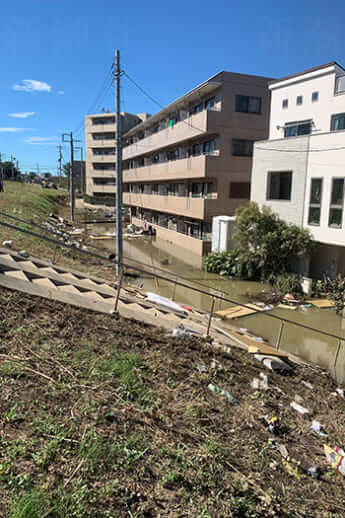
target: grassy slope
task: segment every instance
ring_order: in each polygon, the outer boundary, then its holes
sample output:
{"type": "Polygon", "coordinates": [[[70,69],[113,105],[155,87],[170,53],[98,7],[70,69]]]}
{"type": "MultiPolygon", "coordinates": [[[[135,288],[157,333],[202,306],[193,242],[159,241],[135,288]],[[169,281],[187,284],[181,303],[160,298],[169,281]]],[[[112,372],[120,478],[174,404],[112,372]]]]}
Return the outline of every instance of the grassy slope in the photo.
{"type": "MultiPolygon", "coordinates": [[[[53,212],[57,213],[61,205],[65,203],[66,193],[52,189],[43,189],[37,185],[22,184],[21,183],[5,181],[5,192],[0,193],[0,210],[21,219],[34,223],[40,224],[46,220],[48,215],[53,212]]],[[[54,256],[55,245],[33,236],[9,229],[0,225],[0,247],[4,240],[13,240],[13,249],[18,251],[24,249],[29,253],[51,262],[54,256]]],[[[56,255],[56,262],[61,265],[84,271],[92,271],[92,273],[99,273],[99,268],[90,266],[92,262],[89,257],[83,256],[72,250],[60,248],[56,255]]],[[[33,225],[29,225],[25,223],[19,223],[0,215],[0,220],[10,224],[18,226],[26,230],[28,230],[54,238],[55,236],[41,230],[33,225]]]]}
{"type": "Polygon", "coordinates": [[[252,391],[250,381],[260,373],[261,368],[248,354],[234,348],[229,358],[217,353],[218,365],[211,367],[215,352],[201,340],[194,338],[187,342],[181,342],[149,326],[87,311],[2,289],[0,295],[0,376],[1,454],[0,477],[0,516],[12,518],[201,517],[251,517],[290,516],[342,517],[345,505],[344,482],[327,464],[322,449],[323,439],[310,433],[311,418],[317,418],[327,427],[330,444],[344,446],[345,427],[344,420],[345,401],[330,394],[336,386],[330,377],[317,368],[298,367],[292,376],[285,377],[267,371],[270,389],[262,392],[252,391]],[[283,427],[278,442],[287,446],[290,457],[301,463],[297,471],[295,461],[284,464],[278,450],[267,447],[270,434],[261,420],[267,414],[280,417],[283,427]],[[210,381],[229,391],[238,399],[236,405],[230,405],[220,396],[207,389],[210,381]],[[297,393],[311,413],[305,419],[299,419],[289,405],[297,393]],[[318,465],[323,471],[321,480],[313,480],[304,473],[310,465],[318,465]],[[207,365],[208,373],[200,374],[198,364],[207,365]],[[313,384],[314,391],[301,384],[302,379],[313,384]]]}

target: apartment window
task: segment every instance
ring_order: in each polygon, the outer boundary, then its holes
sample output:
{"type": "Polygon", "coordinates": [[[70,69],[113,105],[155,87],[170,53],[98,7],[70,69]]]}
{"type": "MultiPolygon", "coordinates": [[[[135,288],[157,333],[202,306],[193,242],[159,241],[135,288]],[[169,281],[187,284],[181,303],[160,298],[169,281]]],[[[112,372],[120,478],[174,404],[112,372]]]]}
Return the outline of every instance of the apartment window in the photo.
{"type": "Polygon", "coordinates": [[[152,189],[152,194],[157,195],[159,194],[159,185],[157,184],[153,184],[152,189]]]}
{"type": "Polygon", "coordinates": [[[94,140],[114,140],[115,138],[115,132],[110,132],[108,133],[96,133],[92,134],[94,140]]]}
{"type": "Polygon", "coordinates": [[[109,117],[105,118],[96,118],[92,119],[93,126],[94,125],[113,124],[115,123],[115,117],[109,117]]]}
{"type": "Polygon", "coordinates": [[[212,110],[214,107],[216,102],[216,98],[214,97],[213,97],[206,100],[205,101],[205,109],[208,110],[212,110]]]}
{"type": "Polygon", "coordinates": [[[317,91],[315,92],[313,92],[312,95],[312,102],[317,102],[319,99],[319,92],[317,91]]]}
{"type": "Polygon", "coordinates": [[[341,228],[342,224],[343,209],[344,199],[344,179],[339,178],[337,179],[333,179],[332,184],[332,188],[331,201],[329,215],[329,226],[335,228],[341,228]]]}
{"type": "Polygon", "coordinates": [[[288,137],[304,135],[312,133],[311,132],[312,125],[311,121],[302,121],[298,122],[288,123],[284,126],[284,137],[288,137]]]}
{"type": "Polygon", "coordinates": [[[115,155],[115,149],[113,148],[93,148],[93,154],[95,155],[102,156],[111,155],[115,155]]]}
{"type": "Polygon", "coordinates": [[[192,154],[193,156],[197,156],[201,154],[202,152],[202,145],[199,143],[195,143],[197,144],[193,144],[192,149],[192,154]]]}
{"type": "Polygon", "coordinates": [[[344,130],[345,128],[345,113],[340,113],[342,114],[338,114],[332,115],[331,120],[331,131],[344,130]]]}
{"type": "Polygon", "coordinates": [[[288,108],[288,99],[283,99],[282,102],[282,108],[288,108]]]}
{"type": "Polygon", "coordinates": [[[169,118],[168,127],[170,128],[174,126],[178,121],[178,116],[172,116],[169,118]]]}
{"type": "Polygon", "coordinates": [[[177,184],[169,184],[168,187],[168,194],[172,196],[177,196],[178,192],[177,194],[177,184]]]}
{"type": "Polygon", "coordinates": [[[235,156],[244,156],[249,157],[253,156],[253,147],[254,141],[249,140],[237,139],[233,139],[232,142],[232,155],[235,156]]]}
{"type": "Polygon", "coordinates": [[[313,225],[320,225],[321,204],[322,194],[322,179],[317,178],[316,180],[315,178],[311,180],[310,203],[309,207],[308,224],[313,225]]]}
{"type": "Polygon", "coordinates": [[[302,105],[303,103],[303,96],[299,95],[301,96],[297,96],[296,100],[296,104],[298,105],[302,105]]]}
{"type": "Polygon", "coordinates": [[[109,177],[111,178],[93,178],[93,181],[94,185],[115,185],[115,178],[113,177],[109,177]]]}
{"type": "Polygon", "coordinates": [[[203,184],[201,183],[192,183],[192,197],[202,197],[203,184]]]}
{"type": "Polygon", "coordinates": [[[268,173],[268,177],[267,200],[291,200],[292,173],[293,172],[287,171],[288,172],[272,172],[268,173]]]}
{"type": "Polygon", "coordinates": [[[194,106],[193,111],[194,114],[201,112],[203,109],[203,104],[202,102],[198,104],[199,105],[194,106]]]}
{"type": "Polygon", "coordinates": [[[250,182],[231,182],[230,185],[230,190],[229,194],[230,198],[241,199],[249,199],[250,197],[250,182]]]}
{"type": "Polygon", "coordinates": [[[212,153],[215,151],[216,145],[215,140],[211,140],[203,143],[203,153],[206,154],[212,153]]]}
{"type": "Polygon", "coordinates": [[[154,164],[159,163],[160,159],[159,161],[159,155],[157,154],[155,155],[153,155],[152,159],[152,163],[154,164]]]}
{"type": "Polygon", "coordinates": [[[114,170],[115,168],[115,164],[97,163],[93,163],[93,169],[96,170],[114,170]]]}
{"type": "Polygon", "coordinates": [[[174,161],[179,159],[179,150],[177,149],[173,150],[171,150],[167,152],[167,157],[168,161],[174,161]]]}
{"type": "Polygon", "coordinates": [[[154,126],[152,130],[152,133],[156,133],[160,131],[160,126],[159,124],[155,126],[154,126]]]}
{"type": "Polygon", "coordinates": [[[235,108],[236,112],[248,113],[259,114],[261,113],[261,99],[260,97],[256,97],[240,95],[236,95],[236,97],[235,108]]]}

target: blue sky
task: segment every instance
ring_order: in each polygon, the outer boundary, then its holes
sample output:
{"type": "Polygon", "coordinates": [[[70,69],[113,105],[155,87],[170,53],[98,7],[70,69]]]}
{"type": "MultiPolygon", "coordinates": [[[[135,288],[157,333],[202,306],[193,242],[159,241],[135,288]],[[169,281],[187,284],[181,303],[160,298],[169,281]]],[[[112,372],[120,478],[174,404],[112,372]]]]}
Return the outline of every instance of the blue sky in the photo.
{"type": "MultiPolygon", "coordinates": [[[[79,129],[78,138],[83,138],[82,120],[90,108],[95,112],[103,108],[114,110],[113,89],[106,81],[116,47],[120,49],[123,69],[163,105],[170,102],[220,70],[279,77],[334,60],[345,66],[345,40],[344,36],[345,4],[340,0],[335,0],[331,5],[321,0],[292,2],[260,1],[235,2],[231,0],[219,0],[215,3],[192,0],[156,1],[68,0],[16,0],[2,3],[1,9],[0,150],[6,160],[12,154],[17,158],[23,171],[35,169],[57,171],[57,145],[61,140],[61,133],[79,129]]],[[[131,112],[156,112],[158,108],[124,78],[122,88],[123,100],[122,109],[131,112]]],[[[65,145],[64,156],[68,160],[68,149],[65,145]]]]}

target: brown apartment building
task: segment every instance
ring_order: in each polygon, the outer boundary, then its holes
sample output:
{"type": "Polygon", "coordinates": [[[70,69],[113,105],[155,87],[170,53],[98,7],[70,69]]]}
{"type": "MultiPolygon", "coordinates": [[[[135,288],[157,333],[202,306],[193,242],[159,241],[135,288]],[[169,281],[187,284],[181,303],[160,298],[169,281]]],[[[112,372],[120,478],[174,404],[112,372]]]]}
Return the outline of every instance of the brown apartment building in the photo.
{"type": "MultiPolygon", "coordinates": [[[[115,189],[115,142],[116,134],[115,113],[102,112],[102,113],[85,116],[85,135],[86,157],[85,173],[86,179],[85,184],[85,189],[86,199],[101,204],[107,201],[114,203],[115,189]]],[[[148,114],[140,114],[136,115],[123,112],[121,113],[122,129],[122,133],[127,131],[147,118],[148,114]]]]}
{"type": "Polygon", "coordinates": [[[233,215],[236,209],[250,199],[250,181],[252,161],[253,141],[268,138],[269,112],[269,78],[233,73],[223,71],[212,77],[154,115],[124,133],[123,156],[123,203],[130,207],[131,221],[139,226],[150,225],[156,229],[158,239],[163,239],[201,256],[210,251],[212,217],[218,215],[233,215]]]}

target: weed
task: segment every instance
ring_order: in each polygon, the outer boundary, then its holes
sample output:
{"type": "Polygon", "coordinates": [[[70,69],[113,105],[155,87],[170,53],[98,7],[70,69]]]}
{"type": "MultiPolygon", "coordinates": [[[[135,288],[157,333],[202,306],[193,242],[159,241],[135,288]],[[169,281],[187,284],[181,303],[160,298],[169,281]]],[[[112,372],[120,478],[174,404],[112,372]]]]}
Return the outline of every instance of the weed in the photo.
{"type": "Polygon", "coordinates": [[[9,513],[9,518],[43,518],[49,515],[53,508],[49,499],[45,494],[36,489],[34,489],[24,493],[19,499],[12,507],[9,513]]]}

